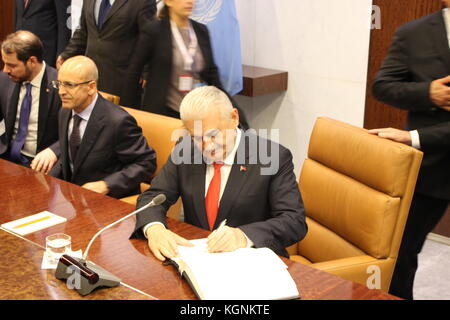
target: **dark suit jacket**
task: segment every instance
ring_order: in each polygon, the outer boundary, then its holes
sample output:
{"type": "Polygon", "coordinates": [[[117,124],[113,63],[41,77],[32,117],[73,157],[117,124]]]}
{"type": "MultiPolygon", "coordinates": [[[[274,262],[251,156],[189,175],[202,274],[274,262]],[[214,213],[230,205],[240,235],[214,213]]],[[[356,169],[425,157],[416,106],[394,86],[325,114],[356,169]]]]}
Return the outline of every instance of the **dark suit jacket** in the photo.
{"type": "Polygon", "coordinates": [[[373,84],[373,93],[376,98],[383,102],[402,109],[409,110],[407,130],[418,129],[424,153],[424,157],[416,188],[417,191],[423,194],[444,199],[450,199],[450,147],[436,147],[436,140],[442,127],[441,123],[450,122],[450,113],[434,105],[430,99],[429,92],[430,84],[434,80],[448,76],[450,72],[450,50],[442,10],[404,25],[396,31],[390,50],[373,84]],[[429,148],[430,142],[435,144],[429,148]]]}
{"type": "Polygon", "coordinates": [[[60,124],[59,129],[59,142],[51,147],[56,153],[60,152],[60,158],[50,174],[54,176],[79,185],[104,179],[110,189],[109,196],[119,198],[138,193],[140,183],[147,180],[156,169],[156,154],[148,145],[141,129],[137,124],[135,119],[120,107],[106,100],[99,95],[89,120],[75,160],[73,173],[71,173],[68,143],[68,125],[72,115],[72,110],[62,108],[59,117],[60,124]]]}
{"type": "Polygon", "coordinates": [[[121,96],[124,82],[125,73],[127,69],[132,55],[136,48],[136,42],[145,22],[151,19],[156,11],[156,7],[155,0],[116,0],[106,16],[102,29],[99,31],[96,24],[94,8],[95,0],[84,0],[82,10],[79,29],[75,32],[68,45],[61,55],[64,59],[77,55],[85,55],[93,59],[97,65],[99,72],[98,88],[102,91],[119,96],[121,96]]]}
{"type": "Polygon", "coordinates": [[[430,126],[418,129],[420,140],[421,145],[421,149],[425,152],[440,152],[443,150],[450,150],[450,122],[443,122],[432,126],[430,126]]]}
{"type": "MultiPolygon", "coordinates": [[[[170,21],[167,17],[163,19],[152,21],[146,25],[145,30],[141,36],[130,64],[130,73],[127,83],[128,87],[124,96],[123,104],[132,107],[138,107],[140,103],[138,92],[138,81],[144,67],[147,63],[147,76],[148,84],[144,96],[142,106],[142,110],[165,115],[168,115],[167,97],[171,78],[173,59],[173,45],[170,21]]],[[[222,88],[219,77],[218,70],[213,58],[212,49],[208,30],[206,26],[195,21],[190,20],[198,40],[198,45],[203,55],[205,63],[204,71],[200,75],[201,79],[207,84],[222,88]]]]}
{"type": "MultiPolygon", "coordinates": [[[[39,106],[38,125],[37,153],[58,141],[58,113],[61,106],[61,102],[57,90],[52,87],[51,81],[57,79],[57,72],[54,68],[47,66],[45,70],[41,85],[39,106]]],[[[14,131],[14,126],[16,121],[20,88],[20,84],[11,80],[6,73],[0,71],[0,119],[4,118],[6,132],[0,139],[0,155],[5,153],[9,148],[14,131]]]]}
{"type": "MultiPolygon", "coordinates": [[[[292,156],[289,150],[282,146],[255,136],[243,134],[236,154],[235,163],[232,167],[228,181],[220,202],[218,215],[214,228],[217,228],[221,220],[227,219],[227,225],[240,228],[254,243],[255,247],[266,247],[270,248],[279,255],[288,256],[285,248],[302,239],[306,234],[307,230],[303,204],[293,169],[292,156]],[[261,174],[261,169],[268,169],[271,165],[263,165],[263,161],[249,145],[251,140],[257,141],[259,146],[266,144],[279,165],[269,170],[268,174],[261,174]]],[[[157,195],[161,193],[165,194],[167,199],[162,205],[150,208],[138,214],[135,231],[133,237],[144,237],[142,229],[147,223],[158,221],[165,224],[165,216],[168,209],[181,196],[183,204],[185,222],[204,229],[209,229],[206,215],[205,202],[205,179],[206,167],[205,163],[195,164],[194,159],[202,159],[201,155],[198,150],[193,148],[190,137],[186,137],[176,147],[170,158],[157,176],[153,179],[151,187],[138,198],[137,208],[146,204],[157,195]],[[181,161],[185,155],[187,161],[181,161]],[[186,150],[191,150],[187,156],[186,150]]]]}
{"type": "Polygon", "coordinates": [[[71,4],[71,0],[30,0],[26,9],[24,9],[24,0],[15,0],[15,30],[27,30],[32,32],[40,38],[44,46],[44,59],[50,66],[55,66],[56,57],[63,51],[71,36],[71,32],[67,24],[70,17],[68,12],[68,8],[71,4]]]}

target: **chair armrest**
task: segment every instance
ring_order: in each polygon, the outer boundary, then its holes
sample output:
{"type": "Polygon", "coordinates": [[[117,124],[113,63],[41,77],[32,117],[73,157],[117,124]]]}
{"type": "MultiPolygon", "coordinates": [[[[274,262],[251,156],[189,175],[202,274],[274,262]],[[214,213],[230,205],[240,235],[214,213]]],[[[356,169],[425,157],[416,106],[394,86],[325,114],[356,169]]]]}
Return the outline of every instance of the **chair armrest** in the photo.
{"type": "Polygon", "coordinates": [[[373,275],[379,271],[380,279],[380,289],[386,292],[389,290],[389,287],[392,276],[393,269],[395,265],[395,260],[390,258],[386,259],[376,259],[370,256],[362,255],[364,256],[359,256],[347,258],[324,262],[312,264],[310,266],[321,270],[364,285],[368,285],[368,282],[373,283],[373,275]]]}

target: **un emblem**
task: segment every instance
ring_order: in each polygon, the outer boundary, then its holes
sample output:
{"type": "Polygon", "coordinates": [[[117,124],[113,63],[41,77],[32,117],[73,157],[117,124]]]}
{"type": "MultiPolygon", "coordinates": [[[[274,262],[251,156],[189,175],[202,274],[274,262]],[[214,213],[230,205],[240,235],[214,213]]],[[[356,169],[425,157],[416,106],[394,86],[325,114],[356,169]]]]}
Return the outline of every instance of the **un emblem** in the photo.
{"type": "Polygon", "coordinates": [[[194,20],[201,23],[206,24],[214,20],[220,11],[222,4],[222,0],[196,0],[194,8],[191,17],[194,20]]]}

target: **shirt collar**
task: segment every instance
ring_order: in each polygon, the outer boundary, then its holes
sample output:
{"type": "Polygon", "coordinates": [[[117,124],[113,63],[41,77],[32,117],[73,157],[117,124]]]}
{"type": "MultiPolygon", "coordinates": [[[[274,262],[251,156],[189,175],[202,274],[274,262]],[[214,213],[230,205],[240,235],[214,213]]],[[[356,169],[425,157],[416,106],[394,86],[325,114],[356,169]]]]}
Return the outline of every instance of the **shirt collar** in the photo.
{"type": "Polygon", "coordinates": [[[98,92],[91,103],[92,104],[89,104],[87,108],[85,108],[82,112],[78,113],[76,113],[73,109],[72,112],[72,116],[76,114],[83,119],[83,120],[88,121],[91,115],[98,98],[98,92]]]}
{"type": "MultiPolygon", "coordinates": [[[[44,74],[46,66],[45,61],[43,61],[41,70],[40,71],[35,77],[32,81],[28,82],[30,83],[31,83],[32,87],[40,88],[42,83],[42,81],[44,74]]],[[[27,82],[24,82],[24,84],[27,83],[27,82]]]]}
{"type": "Polygon", "coordinates": [[[235,142],[234,146],[232,150],[227,156],[224,161],[224,164],[229,165],[233,165],[234,163],[234,159],[236,154],[241,140],[242,132],[240,129],[236,128],[236,135],[235,142]]]}

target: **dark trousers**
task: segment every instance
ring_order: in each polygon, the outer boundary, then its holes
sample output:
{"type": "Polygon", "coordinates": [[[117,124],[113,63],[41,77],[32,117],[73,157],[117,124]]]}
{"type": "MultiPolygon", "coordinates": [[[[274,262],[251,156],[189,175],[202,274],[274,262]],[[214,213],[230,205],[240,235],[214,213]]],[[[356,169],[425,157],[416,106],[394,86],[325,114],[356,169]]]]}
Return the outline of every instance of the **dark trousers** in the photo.
{"type": "Polygon", "coordinates": [[[409,214],[405,228],[400,248],[396,265],[391,282],[389,293],[405,299],[413,300],[413,287],[415,275],[418,265],[418,254],[420,253],[428,234],[432,231],[444,214],[449,204],[449,200],[438,199],[416,193],[413,198],[409,214]]]}

